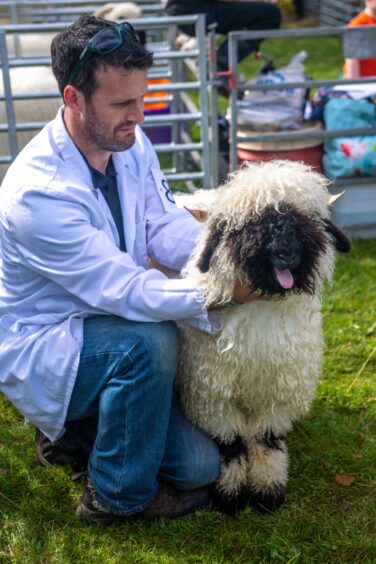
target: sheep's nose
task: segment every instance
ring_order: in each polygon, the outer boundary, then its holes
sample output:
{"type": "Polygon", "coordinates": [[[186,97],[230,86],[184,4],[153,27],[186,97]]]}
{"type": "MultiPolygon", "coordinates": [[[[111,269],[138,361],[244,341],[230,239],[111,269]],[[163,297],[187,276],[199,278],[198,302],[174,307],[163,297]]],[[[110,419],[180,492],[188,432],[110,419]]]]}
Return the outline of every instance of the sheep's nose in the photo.
{"type": "Polygon", "coordinates": [[[275,257],[275,265],[280,268],[287,268],[294,269],[299,265],[300,261],[300,254],[295,250],[285,250],[279,253],[275,257]]]}
{"type": "Polygon", "coordinates": [[[288,262],[293,259],[296,254],[295,252],[291,251],[284,250],[284,251],[277,254],[276,257],[278,259],[284,262],[288,262]]]}

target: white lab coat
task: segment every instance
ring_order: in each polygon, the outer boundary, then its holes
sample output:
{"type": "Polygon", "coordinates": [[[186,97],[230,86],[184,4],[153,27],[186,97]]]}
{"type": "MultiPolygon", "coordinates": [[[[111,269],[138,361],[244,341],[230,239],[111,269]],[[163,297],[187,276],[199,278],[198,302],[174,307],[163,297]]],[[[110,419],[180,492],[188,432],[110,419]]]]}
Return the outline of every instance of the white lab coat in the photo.
{"type": "Polygon", "coordinates": [[[112,314],[140,322],[187,319],[204,329],[210,330],[207,313],[202,304],[202,293],[193,280],[187,279],[170,280],[154,269],[147,270],[148,255],[172,269],[182,269],[202,227],[187,211],[175,207],[166,196],[166,184],[162,183],[158,161],[149,141],[141,129],[137,128],[135,145],[130,149],[113,155],[123,216],[127,254],[118,249],[118,233],[110,211],[100,191],[93,188],[90,171],[66,130],[61,109],[55,119],[47,125],[20,154],[7,173],[0,190],[0,233],[1,247],[0,278],[0,389],[28,420],[40,428],[52,441],[61,435],[78,367],[83,338],[83,319],[88,316],[112,314]]]}

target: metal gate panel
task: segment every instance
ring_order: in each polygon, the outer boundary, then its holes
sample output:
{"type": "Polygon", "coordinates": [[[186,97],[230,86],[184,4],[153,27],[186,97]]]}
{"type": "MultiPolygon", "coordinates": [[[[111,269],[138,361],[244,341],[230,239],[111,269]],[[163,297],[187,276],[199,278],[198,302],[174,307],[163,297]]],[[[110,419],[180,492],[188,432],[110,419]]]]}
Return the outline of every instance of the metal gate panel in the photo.
{"type": "MultiPolygon", "coordinates": [[[[208,68],[204,16],[196,16],[144,18],[132,22],[136,29],[147,30],[151,33],[163,32],[165,40],[153,48],[155,66],[151,71],[151,76],[156,73],[168,77],[171,83],[162,85],[173,110],[169,115],[146,117],[144,127],[161,126],[172,127],[173,139],[172,143],[155,145],[156,153],[173,155],[174,167],[165,174],[171,182],[195,182],[206,189],[216,183],[218,164],[212,153],[211,146],[216,138],[217,120],[217,110],[208,94],[214,88],[208,78],[208,68]],[[190,24],[195,25],[199,48],[189,51],[176,50],[169,39],[172,29],[179,25],[190,24]],[[198,123],[200,131],[200,140],[192,141],[187,134],[187,124],[198,123]],[[177,75],[176,69],[182,69],[188,61],[193,62],[196,74],[187,78],[181,73],[177,75]],[[199,101],[196,111],[186,107],[184,100],[194,91],[199,101]],[[186,169],[187,155],[195,155],[193,170],[186,169]]],[[[42,100],[59,101],[60,97],[56,87],[56,91],[12,92],[11,75],[12,69],[50,65],[50,56],[40,56],[18,57],[16,53],[11,57],[5,43],[5,36],[51,32],[56,33],[66,28],[67,24],[54,23],[52,24],[28,24],[8,25],[0,27],[0,37],[4,39],[0,43],[3,76],[7,82],[0,97],[0,101],[6,108],[6,123],[0,123],[0,134],[8,134],[8,152],[0,146],[0,163],[6,164],[13,161],[18,151],[17,140],[22,132],[36,131],[55,116],[55,111],[50,116],[39,119],[34,115],[27,119],[20,119],[14,116],[14,106],[23,102],[42,100]]],[[[162,86],[154,85],[149,87],[149,93],[160,91],[162,86]]]]}

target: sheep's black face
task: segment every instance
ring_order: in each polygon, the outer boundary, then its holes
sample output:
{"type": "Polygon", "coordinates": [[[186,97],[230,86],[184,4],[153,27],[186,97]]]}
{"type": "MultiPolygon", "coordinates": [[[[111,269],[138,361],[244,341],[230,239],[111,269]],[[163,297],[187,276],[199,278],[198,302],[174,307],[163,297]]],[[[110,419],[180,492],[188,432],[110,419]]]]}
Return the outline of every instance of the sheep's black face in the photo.
{"type": "Polygon", "coordinates": [[[239,230],[228,231],[223,221],[218,225],[212,224],[205,248],[198,261],[198,268],[203,272],[208,272],[213,258],[216,254],[225,252],[233,263],[239,268],[243,269],[252,291],[260,290],[263,296],[283,295],[289,292],[301,293],[305,292],[313,294],[315,290],[315,282],[318,276],[320,254],[325,252],[328,245],[332,245],[340,252],[350,252],[351,242],[343,232],[329,220],[316,215],[308,216],[296,210],[293,206],[281,204],[278,211],[271,207],[266,209],[260,217],[250,220],[239,230]]]}
{"type": "Polygon", "coordinates": [[[206,246],[198,262],[199,269],[203,272],[207,272],[216,253],[226,252],[233,263],[244,271],[252,291],[258,290],[265,296],[278,294],[283,295],[289,292],[300,292],[314,293],[318,271],[320,254],[325,252],[327,245],[332,244],[338,251],[347,252],[351,249],[351,243],[344,233],[329,220],[314,216],[310,217],[299,212],[292,206],[281,204],[278,211],[270,207],[260,217],[249,220],[240,230],[227,231],[224,223],[217,225],[213,223],[208,237],[206,246]]]}
{"type": "Polygon", "coordinates": [[[260,252],[260,256],[265,268],[265,274],[264,289],[272,293],[279,293],[284,290],[289,290],[295,287],[300,278],[299,271],[303,247],[299,223],[295,215],[278,213],[274,210],[267,213],[254,228],[255,230],[260,229],[264,234],[264,240],[260,252]]]}
{"type": "Polygon", "coordinates": [[[320,253],[324,252],[328,241],[323,223],[316,218],[310,218],[298,212],[289,206],[281,205],[278,211],[273,208],[267,209],[261,217],[256,220],[248,222],[240,231],[231,233],[229,242],[233,260],[243,268],[246,275],[250,282],[251,289],[260,291],[265,295],[285,294],[287,292],[304,292],[313,293],[315,289],[315,282],[320,253]]]}

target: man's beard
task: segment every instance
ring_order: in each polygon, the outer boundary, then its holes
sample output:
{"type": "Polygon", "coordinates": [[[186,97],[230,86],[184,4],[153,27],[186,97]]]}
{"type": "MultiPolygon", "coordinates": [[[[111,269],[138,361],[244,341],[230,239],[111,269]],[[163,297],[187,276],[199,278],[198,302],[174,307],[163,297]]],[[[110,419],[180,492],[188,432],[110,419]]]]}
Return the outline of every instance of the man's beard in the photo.
{"type": "MultiPolygon", "coordinates": [[[[107,128],[102,123],[100,118],[90,105],[88,105],[86,114],[85,133],[86,141],[92,146],[102,151],[117,152],[126,150],[132,147],[135,142],[135,134],[133,133],[128,135],[124,138],[120,139],[116,139],[113,135],[110,136],[107,128]]],[[[122,127],[127,126],[127,124],[122,124],[122,127]]]]}

